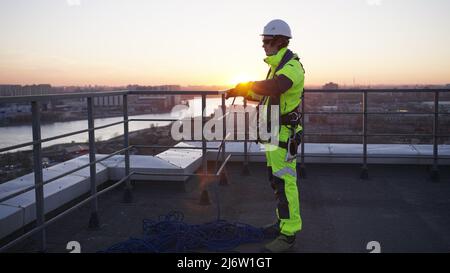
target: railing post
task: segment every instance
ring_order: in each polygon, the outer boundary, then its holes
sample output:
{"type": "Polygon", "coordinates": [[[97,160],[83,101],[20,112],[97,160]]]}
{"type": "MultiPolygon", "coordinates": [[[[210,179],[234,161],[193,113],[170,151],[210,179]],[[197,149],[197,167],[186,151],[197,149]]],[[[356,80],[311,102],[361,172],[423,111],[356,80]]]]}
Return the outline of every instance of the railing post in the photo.
{"type": "MultiPolygon", "coordinates": [[[[226,125],[226,116],[225,94],[221,94],[221,106],[223,117],[222,123],[223,129],[223,144],[222,148],[221,155],[222,162],[226,161],[225,160],[226,138],[227,134],[226,125]]],[[[219,185],[228,185],[228,177],[227,179],[226,169],[225,169],[221,172],[219,180],[219,185]]]]}
{"type": "Polygon", "coordinates": [[[435,91],[434,94],[434,109],[433,130],[433,164],[431,172],[431,178],[433,182],[438,182],[439,180],[438,159],[438,136],[439,114],[439,91],[435,91]]]}
{"type": "MultiPolygon", "coordinates": [[[[90,167],[90,190],[91,196],[96,196],[92,199],[91,206],[91,215],[89,221],[89,228],[94,229],[99,228],[98,207],[98,201],[96,195],[97,192],[96,187],[96,164],[92,164],[90,167]]],[[[89,142],[89,158],[90,164],[96,160],[95,139],[94,122],[93,111],[93,107],[92,96],[87,98],[88,122],[88,126],[89,132],[88,130],[89,142]]]]}
{"type": "MultiPolygon", "coordinates": [[[[36,226],[39,227],[45,224],[44,200],[44,188],[43,183],[42,160],[42,150],[41,143],[35,143],[41,140],[40,112],[40,104],[36,101],[31,101],[32,115],[32,131],[34,144],[33,145],[33,163],[35,186],[36,212],[36,226]]],[[[42,252],[46,252],[46,231],[44,227],[40,232],[37,233],[38,245],[38,250],[42,252]]]]}
{"type": "Polygon", "coordinates": [[[222,94],[221,99],[221,107],[223,115],[223,121],[222,119],[223,125],[222,123],[223,129],[223,134],[224,144],[222,148],[222,155],[221,153],[222,161],[226,160],[225,159],[225,151],[226,147],[225,142],[226,144],[226,139],[225,139],[227,134],[226,123],[226,110],[225,98],[225,94],[222,94]]]}
{"type": "Polygon", "coordinates": [[[201,115],[202,125],[202,162],[203,174],[207,175],[207,145],[204,133],[204,129],[206,122],[206,116],[205,118],[206,110],[206,95],[204,94],[202,94],[202,101],[201,105],[202,111],[201,115]]]}
{"type": "Polygon", "coordinates": [[[201,192],[200,203],[202,205],[209,205],[210,203],[209,195],[207,190],[209,181],[206,179],[208,179],[207,174],[208,173],[207,168],[207,151],[206,140],[204,134],[204,127],[206,123],[205,111],[206,107],[206,95],[202,93],[201,98],[201,110],[202,130],[202,134],[201,132],[202,138],[202,173],[201,177],[203,177],[200,184],[201,188],[201,192]]]}
{"type": "Polygon", "coordinates": [[[304,132],[305,128],[305,105],[304,100],[305,102],[304,89],[301,104],[301,124],[302,128],[301,135],[301,161],[300,166],[296,166],[299,173],[299,177],[305,179],[307,178],[305,164],[305,146],[304,148],[305,140],[304,132]]]}
{"type": "Polygon", "coordinates": [[[360,176],[361,179],[368,179],[367,155],[367,101],[367,97],[368,95],[367,90],[364,90],[362,94],[363,105],[362,106],[363,122],[362,127],[363,125],[363,164],[360,176]]]}
{"type": "Polygon", "coordinates": [[[243,166],[242,175],[246,176],[250,175],[250,172],[248,164],[248,147],[249,121],[249,114],[246,108],[247,108],[247,100],[248,99],[244,98],[244,162],[243,166]]]}
{"type": "MultiPolygon", "coordinates": [[[[124,94],[126,95],[123,95],[123,108],[124,130],[124,148],[128,148],[129,146],[129,131],[128,110],[128,95],[124,94]]],[[[130,178],[127,178],[125,182],[125,186],[123,200],[124,203],[129,203],[133,202],[132,189],[130,178]]],[[[126,149],[124,153],[125,165],[125,176],[128,176],[130,173],[130,164],[129,149],[126,149]]]]}

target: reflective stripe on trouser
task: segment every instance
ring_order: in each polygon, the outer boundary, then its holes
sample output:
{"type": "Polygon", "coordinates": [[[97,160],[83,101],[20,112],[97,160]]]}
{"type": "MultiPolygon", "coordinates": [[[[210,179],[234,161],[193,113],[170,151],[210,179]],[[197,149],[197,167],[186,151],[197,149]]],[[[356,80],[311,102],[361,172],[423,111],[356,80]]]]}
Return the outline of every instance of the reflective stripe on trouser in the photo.
{"type": "MultiPolygon", "coordinates": [[[[268,178],[270,183],[273,190],[275,190],[275,186],[273,176],[273,171],[271,165],[270,155],[268,149],[266,149],[266,156],[267,168],[268,178]]],[[[268,147],[266,144],[266,148],[268,147]]]]}
{"type": "MultiPolygon", "coordinates": [[[[302,226],[302,222],[300,212],[299,195],[297,185],[296,164],[296,160],[289,162],[285,161],[287,150],[279,147],[275,148],[273,147],[266,147],[267,165],[272,168],[273,178],[273,184],[275,187],[275,193],[278,201],[277,210],[276,210],[278,218],[280,221],[280,227],[281,233],[290,236],[301,230],[302,226]]],[[[280,139],[283,139],[283,135],[280,135],[280,139]]],[[[265,144],[269,146],[271,144],[265,144]]]]}

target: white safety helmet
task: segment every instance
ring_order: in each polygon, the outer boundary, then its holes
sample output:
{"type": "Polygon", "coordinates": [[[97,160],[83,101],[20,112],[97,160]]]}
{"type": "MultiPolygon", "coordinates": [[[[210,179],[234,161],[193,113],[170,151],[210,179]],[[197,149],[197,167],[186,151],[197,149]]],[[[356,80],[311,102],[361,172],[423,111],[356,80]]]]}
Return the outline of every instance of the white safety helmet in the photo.
{"type": "Polygon", "coordinates": [[[279,19],[275,19],[275,20],[270,21],[264,28],[262,36],[268,35],[269,36],[273,36],[278,35],[285,36],[289,38],[292,38],[291,31],[289,25],[284,21],[279,19]]]}

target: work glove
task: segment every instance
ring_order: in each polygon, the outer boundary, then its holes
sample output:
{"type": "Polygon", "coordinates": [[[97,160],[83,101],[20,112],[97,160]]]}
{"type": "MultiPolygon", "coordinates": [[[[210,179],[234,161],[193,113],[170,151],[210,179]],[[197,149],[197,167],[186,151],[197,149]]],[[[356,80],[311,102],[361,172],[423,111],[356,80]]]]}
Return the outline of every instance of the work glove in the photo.
{"type": "Polygon", "coordinates": [[[231,98],[229,97],[245,96],[243,97],[247,96],[249,90],[250,90],[252,83],[250,82],[246,83],[238,83],[234,88],[227,90],[226,95],[226,99],[231,98]]]}
{"type": "Polygon", "coordinates": [[[227,90],[225,95],[225,99],[227,99],[231,97],[237,97],[238,95],[238,94],[235,88],[234,88],[227,90]]]}

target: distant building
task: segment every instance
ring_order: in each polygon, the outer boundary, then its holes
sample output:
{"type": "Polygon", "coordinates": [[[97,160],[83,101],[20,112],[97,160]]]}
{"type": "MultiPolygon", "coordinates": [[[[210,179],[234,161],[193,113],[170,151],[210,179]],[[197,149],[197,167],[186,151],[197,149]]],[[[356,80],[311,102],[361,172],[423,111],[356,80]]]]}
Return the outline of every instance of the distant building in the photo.
{"type": "Polygon", "coordinates": [[[0,85],[0,96],[15,96],[13,95],[19,92],[19,90],[23,87],[20,85],[0,85]]]}
{"type": "Polygon", "coordinates": [[[323,85],[322,89],[329,90],[337,90],[339,88],[338,84],[331,82],[328,83],[324,85],[323,85]]]}
{"type": "Polygon", "coordinates": [[[39,95],[43,95],[50,94],[52,88],[50,84],[40,84],[36,85],[27,85],[23,86],[19,85],[0,85],[0,96],[22,96],[39,95]]]}
{"type": "MultiPolygon", "coordinates": [[[[47,84],[40,84],[36,85],[24,85],[26,86],[18,85],[0,85],[0,96],[8,97],[17,96],[22,96],[43,95],[50,94],[52,89],[51,85],[47,84]]],[[[0,104],[0,117],[3,118],[15,117],[16,116],[31,113],[31,107],[30,103],[6,103],[0,104]]],[[[42,101],[41,105],[43,112],[48,110],[48,101],[42,101]]]]}
{"type": "MultiPolygon", "coordinates": [[[[163,94],[153,95],[149,92],[147,95],[132,96],[130,101],[132,105],[135,105],[135,110],[142,111],[146,109],[152,109],[152,111],[170,110],[173,106],[181,103],[181,95],[167,95],[163,94]]],[[[150,86],[132,85],[128,85],[127,88],[129,90],[143,91],[181,91],[181,86],[177,85],[170,85],[150,86]]]]}
{"type": "Polygon", "coordinates": [[[128,85],[127,88],[129,90],[138,90],[157,91],[174,91],[181,90],[181,87],[178,85],[168,85],[150,86],[132,85],[128,85]]]}

